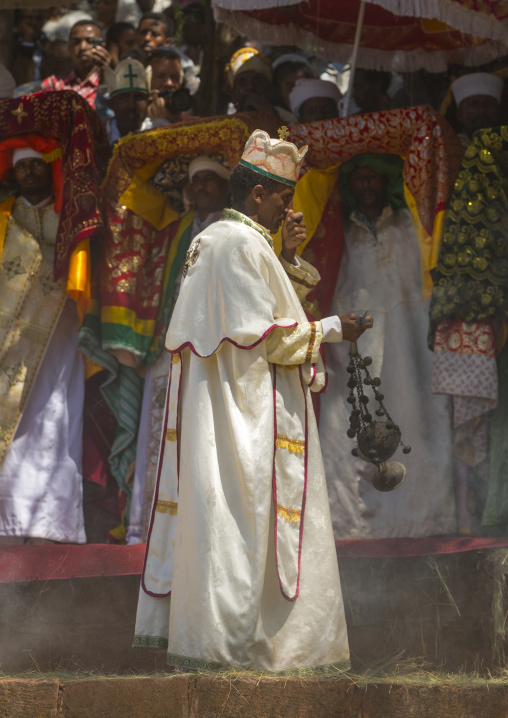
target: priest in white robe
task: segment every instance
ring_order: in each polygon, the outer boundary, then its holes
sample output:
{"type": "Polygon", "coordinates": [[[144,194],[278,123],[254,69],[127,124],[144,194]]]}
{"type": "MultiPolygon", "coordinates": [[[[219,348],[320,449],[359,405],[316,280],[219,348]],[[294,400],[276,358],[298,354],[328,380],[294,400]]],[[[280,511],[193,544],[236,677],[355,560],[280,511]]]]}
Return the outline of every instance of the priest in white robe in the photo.
{"type": "Polygon", "coordinates": [[[50,160],[28,145],[11,151],[13,174],[19,193],[5,214],[5,225],[0,220],[0,313],[2,317],[0,332],[0,544],[60,542],[85,543],[82,476],[82,448],[84,385],[84,363],[77,346],[78,318],[75,303],[66,295],[66,277],[54,281],[53,268],[59,215],[54,209],[53,175],[50,160]]]}
{"type": "MultiPolygon", "coordinates": [[[[153,363],[147,367],[144,383],[142,404],[136,448],[136,460],[128,529],[126,539],[128,545],[145,541],[148,527],[148,517],[156,479],[159,449],[162,429],[161,419],[164,415],[164,398],[167,392],[171,361],[171,355],[164,351],[153,363]]],[[[229,197],[228,179],[231,171],[217,157],[206,155],[198,155],[190,162],[188,173],[189,184],[188,191],[193,209],[179,221],[184,224],[190,225],[180,241],[182,245],[182,255],[181,266],[175,267],[177,275],[171,294],[167,300],[169,304],[166,321],[169,321],[180,290],[185,253],[193,239],[202,231],[219,219],[229,197]]],[[[178,261],[175,255],[174,262],[178,261]]],[[[178,232],[174,241],[178,238],[178,232]]]]}
{"type": "Polygon", "coordinates": [[[403,199],[402,162],[398,156],[366,154],[357,156],[341,167],[341,199],[345,215],[344,250],[332,304],[332,311],[375,311],[376,325],[358,343],[360,354],[373,358],[370,375],[380,377],[385,406],[401,429],[403,441],[413,447],[409,455],[396,454],[393,459],[402,461],[408,470],[405,482],[393,492],[381,493],[370,484],[377,467],[353,456],[350,451],[357,445],[342,431],[352,408],[347,402],[347,383],[348,345],[331,345],[327,350],[328,389],[320,403],[320,436],[336,539],[422,537],[455,533],[457,525],[453,479],[451,405],[449,398],[431,392],[432,353],[427,346],[429,301],[422,301],[422,276],[419,246],[410,213],[403,199]]]}
{"type": "Polygon", "coordinates": [[[137,615],[134,646],[167,648],[169,665],[212,671],[224,666],[303,675],[322,675],[348,666],[349,658],[346,626],[324,474],[310,391],[322,391],[326,381],[319,353],[321,341],[355,340],[365,328],[355,324],[355,316],[329,317],[319,322],[308,322],[299,301],[320,278],[310,264],[295,259],[295,248],[306,237],[301,215],[292,214],[291,203],[299,165],[306,150],[256,131],[248,140],[241,160],[229,179],[234,209],[223,211],[222,219],[198,235],[188,250],[180,293],[165,341],[172,358],[165,427],[137,615]],[[284,252],[280,261],[274,253],[271,236],[284,220],[284,252]]]}

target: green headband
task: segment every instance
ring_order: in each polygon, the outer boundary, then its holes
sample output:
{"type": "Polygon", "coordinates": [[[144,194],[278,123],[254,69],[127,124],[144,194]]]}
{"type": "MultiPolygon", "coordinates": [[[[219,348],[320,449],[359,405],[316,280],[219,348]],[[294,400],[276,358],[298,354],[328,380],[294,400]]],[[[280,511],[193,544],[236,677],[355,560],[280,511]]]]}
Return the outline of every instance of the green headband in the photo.
{"type": "Polygon", "coordinates": [[[245,166],[254,171],[270,178],[276,181],[287,185],[292,187],[296,186],[296,181],[291,180],[283,178],[253,164],[247,161],[242,158],[238,163],[245,166]]]}

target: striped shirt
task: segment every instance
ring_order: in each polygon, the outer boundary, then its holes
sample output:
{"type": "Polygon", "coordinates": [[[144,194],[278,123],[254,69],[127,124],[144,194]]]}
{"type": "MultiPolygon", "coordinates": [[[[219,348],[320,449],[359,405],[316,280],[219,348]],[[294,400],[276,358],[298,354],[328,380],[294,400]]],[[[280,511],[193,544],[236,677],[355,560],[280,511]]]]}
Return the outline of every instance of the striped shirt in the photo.
{"type": "Polygon", "coordinates": [[[88,76],[84,81],[80,79],[73,70],[66,78],[62,79],[58,78],[54,75],[43,80],[41,84],[41,89],[45,91],[54,91],[73,90],[86,100],[91,107],[95,109],[95,102],[100,79],[99,71],[95,71],[88,76]]]}

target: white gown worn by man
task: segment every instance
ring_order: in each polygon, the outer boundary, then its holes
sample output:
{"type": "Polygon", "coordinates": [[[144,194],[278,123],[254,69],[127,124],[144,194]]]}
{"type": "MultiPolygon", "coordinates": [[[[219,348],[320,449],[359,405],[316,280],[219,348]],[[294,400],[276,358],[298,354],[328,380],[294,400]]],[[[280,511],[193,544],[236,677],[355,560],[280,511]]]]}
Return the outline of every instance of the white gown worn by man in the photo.
{"type": "MultiPolygon", "coordinates": [[[[142,406],[138,431],[136,451],[136,461],[128,530],[126,540],[128,544],[135,544],[146,540],[149,515],[157,473],[158,459],[164,413],[164,408],[170,371],[171,355],[165,350],[146,371],[142,406]]],[[[215,157],[207,155],[199,155],[190,162],[188,172],[190,197],[194,208],[190,230],[185,236],[185,251],[196,236],[214,222],[219,220],[229,195],[227,180],[231,171],[215,157]]],[[[169,302],[168,323],[177,299],[181,285],[184,254],[169,302]]],[[[186,214],[182,221],[186,221],[190,217],[186,214]]]]}
{"type": "Polygon", "coordinates": [[[6,228],[0,260],[0,310],[4,319],[0,333],[0,398],[2,405],[0,456],[0,543],[14,543],[50,541],[85,543],[82,476],[82,448],[84,385],[84,364],[77,347],[78,321],[76,306],[66,293],[66,279],[53,280],[53,264],[59,216],[54,210],[51,167],[40,153],[29,147],[14,150],[12,163],[21,194],[14,202],[6,228]]]}
{"type": "Polygon", "coordinates": [[[289,207],[303,151],[288,142],[271,140],[265,132],[257,131],[249,138],[241,161],[230,177],[234,208],[196,237],[187,254],[182,285],[165,343],[173,358],[166,412],[167,419],[139,600],[134,646],[168,648],[168,664],[190,668],[214,670],[226,665],[272,672],[298,671],[310,676],[348,665],[347,633],[323,467],[310,391],[324,388],[325,378],[319,355],[320,342],[356,338],[363,331],[348,317],[308,323],[299,300],[306,285],[313,287],[320,277],[310,265],[291,260],[305,226],[289,207]],[[289,260],[278,261],[268,231],[275,232],[287,214],[284,229],[289,260]]]}
{"type": "Polygon", "coordinates": [[[336,539],[421,537],[454,533],[457,527],[452,467],[451,405],[447,397],[435,395],[431,392],[432,353],[427,346],[429,301],[422,301],[422,278],[420,252],[410,213],[403,200],[402,162],[397,156],[365,154],[354,158],[341,167],[341,192],[343,207],[354,208],[345,224],[343,255],[332,304],[333,312],[346,308],[353,311],[375,310],[376,324],[358,343],[359,353],[374,360],[369,369],[371,376],[380,377],[386,408],[401,430],[403,440],[412,447],[411,454],[403,455],[400,450],[394,457],[407,467],[407,477],[404,483],[391,493],[378,492],[370,483],[377,467],[351,455],[356,443],[347,437],[343,428],[351,413],[347,387],[348,345],[331,345],[327,351],[328,388],[321,400],[320,417],[320,435],[335,535],[336,539]]]}

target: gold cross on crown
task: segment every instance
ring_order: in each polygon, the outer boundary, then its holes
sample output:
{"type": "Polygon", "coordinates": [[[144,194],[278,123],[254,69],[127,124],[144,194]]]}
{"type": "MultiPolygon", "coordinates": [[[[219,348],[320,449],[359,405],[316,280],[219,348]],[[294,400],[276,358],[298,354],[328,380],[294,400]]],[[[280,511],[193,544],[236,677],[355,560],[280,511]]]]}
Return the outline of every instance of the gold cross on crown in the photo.
{"type": "Polygon", "coordinates": [[[283,141],[289,136],[289,131],[287,127],[286,126],[282,126],[278,131],[279,139],[283,141]]]}

